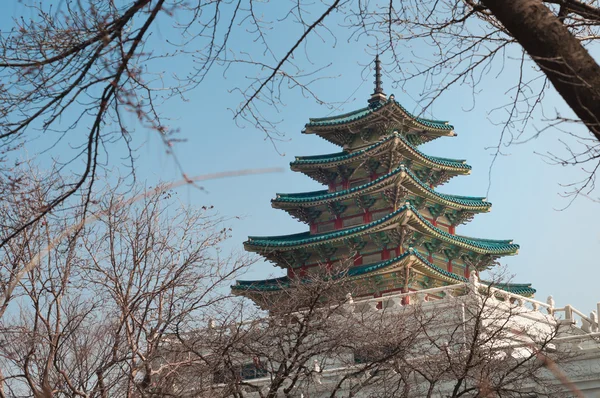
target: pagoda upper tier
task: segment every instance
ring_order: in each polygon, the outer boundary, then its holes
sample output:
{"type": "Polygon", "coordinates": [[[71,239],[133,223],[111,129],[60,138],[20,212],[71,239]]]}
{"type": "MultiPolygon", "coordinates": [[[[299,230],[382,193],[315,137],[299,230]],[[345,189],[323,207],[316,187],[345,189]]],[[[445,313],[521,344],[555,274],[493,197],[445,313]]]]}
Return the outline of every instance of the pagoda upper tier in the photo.
{"type": "Polygon", "coordinates": [[[431,217],[437,219],[442,215],[450,222],[446,225],[451,229],[471,218],[474,214],[489,211],[491,204],[482,197],[472,197],[444,194],[437,192],[423,182],[409,169],[402,163],[398,168],[388,173],[356,187],[333,192],[327,190],[290,194],[277,194],[276,198],[272,200],[272,207],[285,210],[299,220],[319,227],[335,218],[342,218],[344,226],[348,227],[360,222],[373,220],[384,216],[404,202],[408,201],[417,208],[426,208],[431,217]]]}
{"type": "MultiPolygon", "coordinates": [[[[258,253],[287,271],[286,277],[261,281],[239,281],[232,289],[261,303],[260,294],[274,294],[297,281],[304,283],[312,276],[347,277],[356,282],[358,295],[380,297],[383,293],[416,291],[463,281],[472,273],[492,268],[500,257],[517,254],[519,247],[510,240],[483,239],[456,234],[456,227],[473,219],[476,214],[489,211],[492,205],[483,197],[461,196],[437,192],[436,187],[457,175],[469,175],[471,168],[465,161],[424,155],[416,146],[441,136],[455,136],[452,126],[445,122],[416,117],[395,101],[393,95],[388,99],[383,92],[378,70],[375,91],[370,98],[368,107],[334,117],[311,119],[303,133],[318,135],[335,144],[343,146],[343,152],[325,155],[297,157],[291,164],[292,170],[301,172],[326,185],[327,189],[311,192],[279,194],[272,201],[272,207],[284,210],[310,227],[303,233],[282,236],[250,237],[244,244],[246,250],[258,253]]],[[[535,291],[529,284],[507,284],[503,289],[531,296],[535,291]]]]}
{"type": "Polygon", "coordinates": [[[420,179],[431,186],[437,186],[457,175],[470,175],[471,167],[463,160],[452,159],[430,156],[423,153],[414,146],[408,142],[407,136],[394,129],[390,134],[374,144],[352,151],[346,151],[325,155],[297,157],[290,165],[292,170],[301,172],[318,181],[331,187],[352,179],[360,181],[372,175],[382,175],[390,172],[402,164],[409,166],[420,179]]]}
{"type": "Polygon", "coordinates": [[[330,142],[348,149],[360,148],[365,145],[379,140],[391,128],[398,128],[405,134],[407,141],[413,145],[418,145],[432,140],[441,136],[456,136],[451,125],[445,121],[427,119],[414,116],[395,100],[392,94],[388,100],[381,99],[371,102],[369,106],[358,110],[337,116],[321,118],[311,118],[309,122],[305,127],[304,133],[311,134],[316,134],[330,142]]]}

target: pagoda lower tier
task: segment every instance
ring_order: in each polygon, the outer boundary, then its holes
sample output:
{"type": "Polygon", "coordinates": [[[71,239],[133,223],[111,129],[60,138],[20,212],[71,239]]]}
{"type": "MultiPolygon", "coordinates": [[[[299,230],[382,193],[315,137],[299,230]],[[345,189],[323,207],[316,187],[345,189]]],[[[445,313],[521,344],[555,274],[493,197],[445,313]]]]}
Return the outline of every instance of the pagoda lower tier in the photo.
{"type": "MultiPolygon", "coordinates": [[[[351,267],[329,277],[349,281],[355,297],[376,297],[399,291],[408,292],[464,282],[468,282],[468,277],[451,272],[434,264],[414,248],[409,248],[402,254],[394,258],[370,264],[351,267]]],[[[312,278],[294,278],[286,276],[278,278],[256,281],[238,281],[232,288],[234,293],[249,297],[261,305],[269,301],[271,295],[276,295],[283,291],[294,287],[299,283],[312,283],[312,278]]],[[[530,284],[507,283],[494,286],[509,292],[529,297],[534,295],[536,291],[530,284]]]]}
{"type": "MultiPolygon", "coordinates": [[[[365,266],[402,257],[409,251],[417,254],[428,261],[423,266],[430,264],[436,266],[431,271],[442,270],[456,280],[468,277],[470,272],[485,269],[493,265],[496,259],[503,256],[516,254],[519,247],[510,240],[497,240],[481,239],[451,234],[435,226],[419,213],[409,202],[382,218],[367,224],[332,232],[319,234],[304,233],[280,236],[262,237],[252,237],[244,244],[246,250],[260,254],[288,272],[287,278],[303,278],[310,274],[317,274],[350,262],[352,267],[365,266]]],[[[449,282],[442,278],[435,283],[444,284],[449,282]]]]}

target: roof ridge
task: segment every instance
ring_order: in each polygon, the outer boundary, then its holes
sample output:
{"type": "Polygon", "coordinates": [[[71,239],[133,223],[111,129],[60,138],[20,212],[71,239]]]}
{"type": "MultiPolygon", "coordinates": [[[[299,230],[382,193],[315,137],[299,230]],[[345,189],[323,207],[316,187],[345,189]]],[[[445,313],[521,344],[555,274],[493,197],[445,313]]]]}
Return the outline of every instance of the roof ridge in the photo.
{"type": "MultiPolygon", "coordinates": [[[[394,258],[365,265],[351,267],[333,276],[333,278],[348,276],[352,277],[371,273],[400,261],[410,255],[415,255],[424,265],[445,276],[461,282],[468,282],[467,278],[463,276],[443,269],[432,263],[411,246],[404,253],[394,258]]],[[[236,280],[236,284],[231,287],[238,290],[243,287],[254,288],[266,287],[270,285],[273,287],[280,287],[285,282],[292,281],[287,275],[282,277],[260,280],[236,280]]],[[[499,288],[506,291],[525,291],[524,293],[534,294],[537,290],[532,288],[530,283],[502,283],[495,285],[499,288]]],[[[491,282],[481,280],[482,283],[489,285],[491,282]]]]}
{"type": "Polygon", "coordinates": [[[351,116],[357,113],[363,112],[369,110],[373,110],[373,109],[367,106],[356,110],[341,114],[332,116],[321,117],[317,118],[309,118],[310,121],[321,121],[334,120],[334,119],[346,117],[351,116]]]}
{"type": "Polygon", "coordinates": [[[519,245],[512,243],[512,240],[496,240],[477,238],[472,238],[460,235],[453,235],[433,225],[428,221],[415,209],[408,202],[397,210],[379,219],[369,223],[349,228],[320,234],[315,234],[311,235],[309,231],[298,234],[274,236],[249,236],[245,244],[250,244],[255,246],[270,247],[281,247],[311,244],[332,239],[336,239],[369,229],[384,223],[397,216],[407,210],[412,210],[425,225],[435,233],[451,241],[457,241],[470,246],[477,247],[484,251],[497,252],[513,252],[519,249],[519,245]],[[488,247],[495,245],[507,246],[503,248],[488,247]],[[299,242],[294,242],[295,238],[299,242]]]}
{"type": "Polygon", "coordinates": [[[358,120],[371,114],[391,104],[399,107],[400,109],[406,116],[419,124],[436,129],[443,130],[453,130],[454,128],[448,121],[429,119],[416,116],[410,112],[398,102],[395,99],[393,93],[385,103],[378,102],[372,107],[361,108],[361,109],[343,114],[321,118],[309,118],[309,123],[305,124],[308,127],[323,125],[337,125],[358,120]]]}
{"type": "Polygon", "coordinates": [[[471,206],[477,206],[477,203],[460,203],[460,201],[465,202],[481,202],[481,206],[491,206],[490,202],[485,201],[485,197],[473,197],[447,194],[436,191],[422,182],[411,170],[404,165],[401,165],[392,171],[383,175],[372,181],[366,183],[359,186],[329,193],[328,189],[323,190],[295,193],[276,193],[277,197],[271,201],[287,198],[291,199],[298,198],[295,200],[307,202],[319,200],[325,200],[333,198],[340,197],[364,190],[376,185],[389,178],[403,171],[408,173],[410,177],[420,185],[420,187],[434,195],[446,200],[457,203],[458,205],[471,206]],[[311,195],[316,197],[310,200],[311,195]]]}
{"type": "Polygon", "coordinates": [[[427,155],[411,144],[401,134],[395,131],[377,142],[361,149],[352,152],[344,151],[328,154],[309,156],[296,156],[294,161],[290,162],[291,166],[302,164],[321,163],[341,161],[353,158],[359,156],[384,144],[391,140],[393,138],[398,138],[411,150],[425,159],[444,166],[454,167],[471,170],[471,166],[467,164],[465,159],[456,159],[427,155]]]}

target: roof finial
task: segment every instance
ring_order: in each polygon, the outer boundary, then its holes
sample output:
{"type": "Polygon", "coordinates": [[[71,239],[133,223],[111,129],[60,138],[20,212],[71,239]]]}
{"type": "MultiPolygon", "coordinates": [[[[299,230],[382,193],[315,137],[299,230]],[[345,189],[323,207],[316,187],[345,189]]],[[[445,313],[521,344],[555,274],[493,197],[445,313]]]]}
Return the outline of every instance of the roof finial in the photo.
{"type": "Polygon", "coordinates": [[[375,89],[368,102],[369,102],[370,106],[374,107],[378,106],[387,100],[387,98],[383,91],[382,85],[381,74],[381,62],[379,59],[379,54],[377,54],[375,60],[375,76],[374,74],[376,80],[374,81],[375,85],[375,89]]]}
{"type": "Polygon", "coordinates": [[[375,83],[375,87],[374,94],[383,94],[382,84],[381,77],[381,62],[379,58],[379,54],[377,54],[375,60],[375,75],[376,81],[373,83],[375,83]]]}

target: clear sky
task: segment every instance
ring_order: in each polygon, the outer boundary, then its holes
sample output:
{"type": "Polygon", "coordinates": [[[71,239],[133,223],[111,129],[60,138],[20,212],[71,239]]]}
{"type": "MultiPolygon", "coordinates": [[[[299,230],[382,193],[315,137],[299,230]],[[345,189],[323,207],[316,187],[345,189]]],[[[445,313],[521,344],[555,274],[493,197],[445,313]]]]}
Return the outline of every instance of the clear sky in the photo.
{"type": "MultiPolygon", "coordinates": [[[[276,235],[306,231],[306,226],[294,220],[283,211],[272,209],[269,202],[276,192],[298,192],[321,189],[320,185],[302,174],[289,171],[289,163],[297,155],[310,155],[337,152],[339,148],[316,136],[300,134],[308,118],[331,115],[332,110],[293,90],[285,91],[285,103],[273,117],[282,120],[278,128],[285,133],[285,138],[274,146],[260,131],[247,124],[241,126],[232,119],[231,108],[236,108],[240,101],[239,94],[230,90],[244,83],[245,70],[232,70],[224,76],[217,67],[202,86],[187,94],[186,100],[172,100],[161,106],[161,114],[172,119],[171,125],[180,130],[185,142],[176,146],[176,151],[186,173],[191,176],[222,171],[252,168],[281,167],[287,171],[281,173],[210,181],[203,184],[204,193],[188,187],[180,189],[178,194],[188,203],[195,206],[213,205],[226,217],[240,217],[229,222],[234,230],[226,250],[242,250],[242,242],[250,235],[276,235]]],[[[585,176],[579,169],[549,165],[534,152],[560,151],[559,132],[550,132],[531,142],[505,149],[507,155],[499,158],[493,170],[491,187],[488,198],[493,204],[491,213],[479,215],[470,223],[457,229],[459,234],[496,239],[513,238],[521,247],[518,255],[501,259],[517,282],[531,282],[538,291],[537,298],[543,301],[552,293],[558,306],[571,304],[588,314],[600,299],[600,264],[596,256],[600,254],[600,205],[582,197],[563,211],[557,211],[569,202],[558,194],[565,190],[558,184],[572,182],[585,176]]],[[[486,194],[491,155],[484,149],[497,143],[501,128],[489,120],[489,110],[507,102],[506,89],[516,81],[515,70],[509,64],[499,79],[492,76],[483,80],[474,99],[467,87],[455,87],[444,94],[426,116],[450,121],[459,137],[438,139],[421,147],[426,154],[465,159],[472,167],[471,176],[457,177],[439,188],[439,192],[476,196],[486,194]]],[[[344,102],[335,113],[341,113],[364,107],[373,89],[371,73],[364,75],[364,67],[373,60],[366,50],[367,42],[346,41],[342,36],[335,44],[329,37],[323,42],[313,37],[309,42],[310,57],[317,62],[331,65],[326,74],[334,77],[316,84],[315,89],[329,100],[344,102]]],[[[178,169],[154,133],[139,128],[134,139],[140,146],[138,153],[138,179],[150,184],[160,180],[167,181],[181,178],[178,169]]],[[[384,80],[384,89],[410,110],[417,110],[422,81],[411,83],[405,91],[392,87],[384,80]]],[[[281,275],[283,271],[266,262],[258,262],[243,279],[258,279],[281,275]]],[[[295,26],[280,26],[274,48],[282,51],[299,32],[295,26]]],[[[566,114],[569,110],[551,90],[545,100],[546,109],[566,114]]],[[[0,20],[7,27],[7,16],[20,14],[23,10],[16,0],[9,0],[15,3],[0,20]]],[[[180,69],[181,65],[166,60],[158,66],[166,73],[180,69]]],[[[166,47],[160,33],[149,44],[166,47]]],[[[241,34],[232,36],[232,41],[245,42],[249,40],[241,34]]],[[[543,126],[542,115],[536,115],[535,126],[543,126]]],[[[168,29],[168,19],[160,28],[168,29]]]]}

